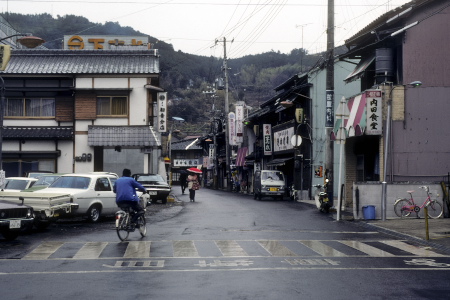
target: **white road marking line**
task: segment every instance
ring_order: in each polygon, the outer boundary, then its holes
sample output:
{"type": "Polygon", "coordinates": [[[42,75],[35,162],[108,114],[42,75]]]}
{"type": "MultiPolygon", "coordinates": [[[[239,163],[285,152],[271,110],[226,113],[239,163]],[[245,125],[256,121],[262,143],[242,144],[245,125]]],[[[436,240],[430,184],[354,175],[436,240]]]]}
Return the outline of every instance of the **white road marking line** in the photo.
{"type": "Polygon", "coordinates": [[[41,244],[35,249],[24,257],[21,259],[48,259],[48,257],[58,250],[64,243],[65,242],[45,242],[41,244]]]}
{"type": "Polygon", "coordinates": [[[323,243],[319,241],[311,240],[300,240],[302,241],[298,241],[303,244],[315,252],[323,256],[342,257],[347,256],[347,255],[323,243]]]}
{"type": "Polygon", "coordinates": [[[194,243],[194,241],[173,241],[173,256],[176,257],[199,257],[199,255],[194,243]]]}
{"type": "Polygon", "coordinates": [[[360,242],[358,241],[351,241],[341,240],[343,241],[338,241],[341,243],[351,247],[367,254],[370,256],[383,257],[391,257],[396,256],[392,254],[377,248],[371,246],[360,242]]]}
{"type": "Polygon", "coordinates": [[[99,257],[104,249],[108,244],[107,242],[88,242],[75,254],[73,258],[76,259],[95,259],[99,257]]]}
{"type": "Polygon", "coordinates": [[[385,241],[380,241],[380,242],[411,253],[418,256],[431,257],[442,257],[445,255],[442,255],[428,249],[413,246],[402,241],[387,240],[385,241]]]}

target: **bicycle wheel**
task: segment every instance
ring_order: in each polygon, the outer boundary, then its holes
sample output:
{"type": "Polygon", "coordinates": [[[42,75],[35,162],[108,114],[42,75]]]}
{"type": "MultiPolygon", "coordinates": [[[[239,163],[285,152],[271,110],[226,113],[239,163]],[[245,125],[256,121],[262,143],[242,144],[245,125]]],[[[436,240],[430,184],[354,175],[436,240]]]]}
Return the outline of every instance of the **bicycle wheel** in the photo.
{"type": "Polygon", "coordinates": [[[402,200],[396,200],[396,205],[395,203],[394,208],[395,214],[399,217],[406,217],[410,215],[410,211],[406,210],[403,209],[404,206],[409,205],[410,205],[409,200],[405,199],[400,199],[402,200]]]}
{"type": "Polygon", "coordinates": [[[441,217],[441,216],[443,212],[442,206],[438,201],[434,200],[427,204],[428,216],[435,219],[441,217]]]}
{"type": "Polygon", "coordinates": [[[116,228],[117,234],[119,238],[121,241],[125,241],[128,238],[129,234],[128,225],[129,215],[125,215],[124,217],[119,219],[119,223],[117,227],[116,228]]]}
{"type": "Polygon", "coordinates": [[[144,216],[140,216],[137,221],[137,223],[139,226],[139,231],[142,237],[145,237],[147,232],[146,221],[144,216]]]}

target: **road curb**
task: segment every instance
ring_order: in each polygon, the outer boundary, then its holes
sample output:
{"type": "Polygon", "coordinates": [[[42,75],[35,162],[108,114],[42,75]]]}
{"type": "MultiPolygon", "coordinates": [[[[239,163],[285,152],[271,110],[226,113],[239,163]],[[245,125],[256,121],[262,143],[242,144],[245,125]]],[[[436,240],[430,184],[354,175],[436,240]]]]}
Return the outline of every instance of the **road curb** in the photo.
{"type": "Polygon", "coordinates": [[[377,231],[391,235],[396,237],[399,238],[408,240],[413,241],[424,246],[431,247],[442,251],[448,254],[450,254],[450,248],[441,244],[429,241],[410,235],[393,230],[389,229],[373,224],[368,223],[364,221],[356,221],[355,224],[364,228],[367,228],[374,229],[377,231]]]}

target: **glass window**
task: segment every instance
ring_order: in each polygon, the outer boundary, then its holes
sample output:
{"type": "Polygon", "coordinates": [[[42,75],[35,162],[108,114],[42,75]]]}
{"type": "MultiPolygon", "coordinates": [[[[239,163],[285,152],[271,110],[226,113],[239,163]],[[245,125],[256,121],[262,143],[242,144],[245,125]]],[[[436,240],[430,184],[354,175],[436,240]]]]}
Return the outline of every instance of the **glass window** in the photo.
{"type": "Polygon", "coordinates": [[[62,176],[53,182],[50,186],[52,188],[66,188],[81,189],[85,189],[89,188],[90,178],[86,177],[70,176],[62,176]]]}
{"type": "Polygon", "coordinates": [[[109,182],[107,178],[98,178],[96,183],[95,190],[98,191],[111,191],[111,188],[109,182]]]}
{"type": "Polygon", "coordinates": [[[55,99],[51,98],[10,98],[6,100],[5,107],[5,116],[16,117],[55,117],[55,99]]]}
{"type": "Polygon", "coordinates": [[[116,96],[112,97],[108,96],[97,97],[97,115],[108,116],[128,116],[128,98],[124,96],[116,96]]]}

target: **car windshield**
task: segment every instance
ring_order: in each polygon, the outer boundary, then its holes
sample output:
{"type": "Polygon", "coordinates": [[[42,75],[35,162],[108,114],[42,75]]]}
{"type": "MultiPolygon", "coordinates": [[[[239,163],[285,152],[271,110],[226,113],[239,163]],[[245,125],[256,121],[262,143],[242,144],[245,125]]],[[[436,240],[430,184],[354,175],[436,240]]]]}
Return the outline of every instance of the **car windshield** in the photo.
{"type": "Polygon", "coordinates": [[[25,189],[29,181],[30,180],[24,180],[10,179],[6,179],[4,189],[20,190],[25,189]]]}
{"type": "Polygon", "coordinates": [[[265,180],[269,179],[274,180],[284,180],[283,174],[280,172],[275,171],[271,172],[263,172],[262,175],[262,179],[265,180]]]}
{"type": "Polygon", "coordinates": [[[59,176],[59,175],[57,176],[43,176],[39,177],[39,179],[35,182],[34,186],[48,186],[52,183],[61,176],[59,176]]]}
{"type": "Polygon", "coordinates": [[[82,189],[86,189],[89,187],[90,179],[89,177],[73,176],[62,176],[53,182],[50,186],[50,188],[65,188],[82,189]]]}
{"type": "Polygon", "coordinates": [[[158,174],[154,174],[156,175],[137,175],[137,176],[136,180],[141,183],[151,183],[160,182],[164,182],[163,178],[158,174]]]}

